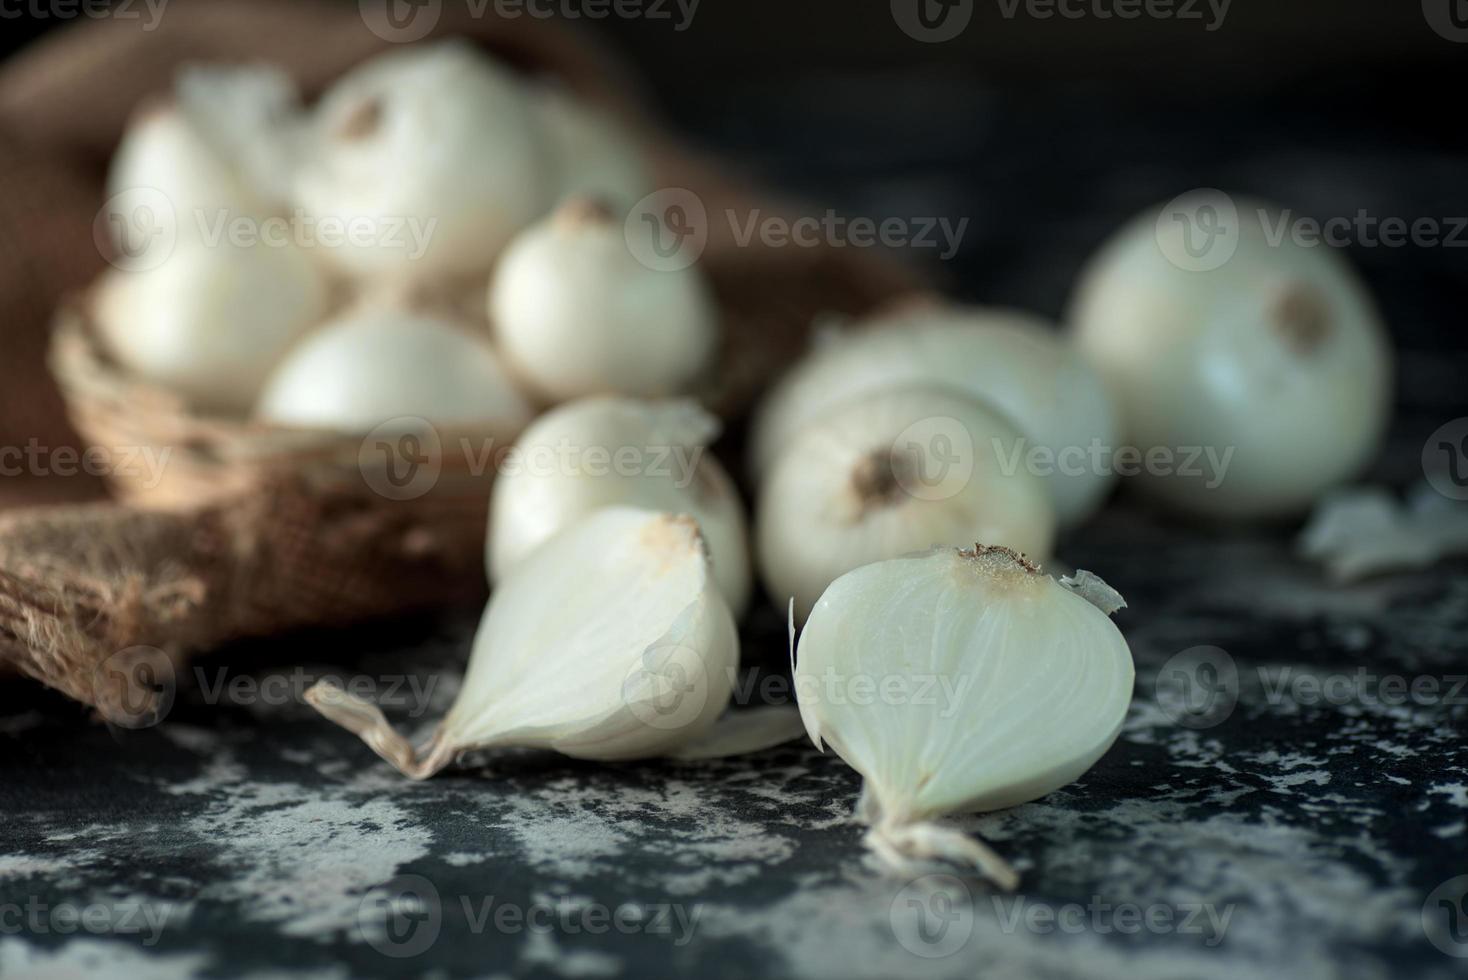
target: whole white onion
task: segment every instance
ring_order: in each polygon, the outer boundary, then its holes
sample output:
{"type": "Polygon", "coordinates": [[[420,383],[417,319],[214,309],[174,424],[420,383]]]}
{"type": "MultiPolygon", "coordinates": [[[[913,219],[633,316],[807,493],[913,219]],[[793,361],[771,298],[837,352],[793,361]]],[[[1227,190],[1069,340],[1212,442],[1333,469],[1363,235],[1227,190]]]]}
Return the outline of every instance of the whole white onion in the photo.
{"type": "Polygon", "coordinates": [[[177,392],[198,409],[229,414],[247,414],[267,376],[291,345],[327,312],[328,288],[309,254],[293,245],[209,248],[194,244],[177,247],[162,265],[130,272],[114,271],[104,278],[95,295],[92,311],[102,341],[119,363],[139,376],[177,392]]]}
{"type": "Polygon", "coordinates": [[[1374,456],[1388,420],[1392,386],[1392,355],[1381,319],[1363,284],[1335,250],[1301,245],[1287,236],[1271,243],[1266,223],[1280,220],[1266,205],[1240,200],[1233,254],[1216,267],[1198,267],[1197,240],[1185,221],[1160,220],[1155,210],[1137,218],[1106,244],[1082,274],[1070,315],[1076,342],[1106,378],[1121,411],[1127,436],[1142,452],[1166,452],[1166,465],[1142,466],[1135,482],[1140,489],[1181,509],[1207,515],[1261,517],[1301,511],[1327,489],[1352,477],[1374,456]],[[1181,472],[1189,457],[1200,451],[1202,464],[1181,472]]]}
{"type": "Polygon", "coordinates": [[[553,409],[534,421],[516,442],[516,458],[501,468],[492,493],[486,562],[492,582],[501,580],[560,530],[603,506],[624,505],[693,515],[706,539],[717,582],[730,607],[738,614],[750,598],[750,574],[746,523],[739,495],[717,459],[706,450],[720,429],[718,421],[692,401],[653,402],[604,397],[579,400],[553,409]]]}
{"type": "Polygon", "coordinates": [[[176,105],[154,105],[142,111],[130,123],[108,171],[107,189],[114,213],[111,224],[114,235],[140,218],[132,213],[130,195],[140,189],[158,190],[173,210],[160,218],[175,221],[179,232],[190,235],[198,228],[198,215],[224,210],[234,215],[264,212],[264,201],[256,195],[176,105]]]}
{"type": "Polygon", "coordinates": [[[548,400],[559,401],[595,394],[618,394],[653,397],[681,393],[711,365],[721,327],[712,294],[697,265],[676,271],[654,270],[639,263],[626,243],[622,221],[608,208],[589,198],[568,201],[551,217],[527,230],[509,247],[495,273],[489,292],[489,314],[498,343],[519,374],[548,400]]]}
{"type": "Polygon", "coordinates": [[[813,419],[787,446],[761,484],[756,519],[758,565],[772,598],[782,607],[793,597],[796,616],[802,620],[831,583],[854,568],[935,546],[982,542],[1008,546],[1039,560],[1049,554],[1057,521],[1042,479],[1020,466],[1008,472],[1006,463],[1021,434],[1005,419],[962,391],[933,387],[889,387],[845,401],[813,419]]]}
{"type": "Polygon", "coordinates": [[[222,233],[229,221],[244,218],[257,222],[284,209],[287,185],[294,172],[304,114],[295,85],[283,71],[265,66],[192,66],[181,72],[170,100],[145,107],[131,119],[110,165],[107,182],[109,228],[115,243],[127,245],[128,257],[158,264],[132,250],[141,240],[138,235],[153,235],[148,247],[188,246],[222,233]],[[172,230],[166,238],[157,233],[172,230]]]}
{"type": "Polygon", "coordinates": [[[436,424],[479,428],[510,438],[529,421],[530,408],[513,384],[488,341],[448,320],[389,307],[351,311],[307,337],[288,355],[267,381],[256,410],[257,417],[273,423],[354,433],[367,432],[398,417],[417,417],[436,424]]]}
{"type": "Polygon", "coordinates": [[[346,74],[332,87],[319,106],[303,168],[295,183],[295,202],[313,218],[358,223],[368,234],[327,252],[347,273],[429,279],[486,274],[506,242],[547,207],[546,158],[543,139],[521,83],[468,43],[453,41],[384,54],[346,74]]]}
{"type": "Polygon", "coordinates": [[[777,457],[806,425],[833,406],[895,384],[939,384],[973,394],[1006,416],[1023,434],[1021,462],[1044,475],[1062,525],[1077,525],[1098,506],[1113,483],[1114,474],[1104,453],[1116,448],[1118,433],[1111,401],[1098,374],[1046,322],[1027,314],[1003,310],[922,306],[881,317],[861,327],[829,335],[774,388],[757,412],[751,435],[751,469],[756,475],[768,472],[777,457]],[[1033,449],[1050,454],[1029,460],[1033,449]]]}

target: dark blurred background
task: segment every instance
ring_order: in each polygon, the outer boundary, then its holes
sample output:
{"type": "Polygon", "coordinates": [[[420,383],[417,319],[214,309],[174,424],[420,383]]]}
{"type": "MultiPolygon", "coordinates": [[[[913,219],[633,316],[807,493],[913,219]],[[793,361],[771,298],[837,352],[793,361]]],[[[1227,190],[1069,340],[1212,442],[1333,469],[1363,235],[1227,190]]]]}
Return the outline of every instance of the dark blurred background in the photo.
{"type": "MultiPolygon", "coordinates": [[[[1201,186],[1270,199],[1302,216],[1432,219],[1447,233],[1468,210],[1463,184],[1468,145],[1458,106],[1468,54],[1468,1],[1209,0],[952,0],[938,31],[957,35],[933,42],[912,26],[919,0],[641,3],[642,16],[616,16],[610,1],[540,0],[536,6],[603,38],[636,69],[648,100],[675,130],[771,185],[852,217],[967,220],[959,251],[945,260],[931,248],[906,255],[959,298],[1061,315],[1078,270],[1089,254],[1130,215],[1201,186]]],[[[1387,246],[1357,241],[1347,249],[1384,308],[1401,353],[1401,438],[1408,447],[1462,408],[1468,341],[1459,326],[1468,229],[1458,228],[1456,244],[1387,246]]],[[[67,0],[1,2],[4,45],[12,51],[80,20],[67,0]]],[[[471,4],[471,0],[400,0],[411,13],[414,3],[471,4]]],[[[921,0],[936,19],[939,0],[921,0]]],[[[1387,463],[1387,477],[1407,476],[1387,463]]]]}
{"type": "MultiPolygon", "coordinates": [[[[968,23],[953,39],[931,44],[911,37],[899,23],[908,0],[797,0],[757,3],[667,1],[654,16],[596,16],[610,4],[541,0],[539,6],[609,40],[637,68],[651,100],[679,130],[741,163],[766,181],[854,215],[969,219],[960,254],[949,262],[917,254],[963,297],[1059,313],[1077,266],[1106,233],[1135,211],[1192,187],[1209,186],[1271,198],[1301,214],[1448,218],[1468,212],[1461,186],[1468,140],[1457,109],[1468,55],[1468,2],[1443,2],[1188,0],[1153,5],[1127,0],[957,0],[948,18],[968,23]]],[[[1464,334],[1437,318],[1464,268],[1457,248],[1358,248],[1353,257],[1375,286],[1405,347],[1465,349],[1464,334]]],[[[0,5],[7,52],[82,19],[66,0],[14,0],[0,5]]]]}

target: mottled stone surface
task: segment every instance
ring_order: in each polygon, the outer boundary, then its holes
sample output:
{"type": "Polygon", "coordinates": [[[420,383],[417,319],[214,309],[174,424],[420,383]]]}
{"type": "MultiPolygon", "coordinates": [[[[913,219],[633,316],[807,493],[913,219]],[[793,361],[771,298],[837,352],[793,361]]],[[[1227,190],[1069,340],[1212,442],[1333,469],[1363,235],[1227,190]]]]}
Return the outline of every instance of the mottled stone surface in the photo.
{"type": "MultiPolygon", "coordinates": [[[[235,976],[271,968],[302,975],[353,976],[438,970],[448,977],[520,972],[567,976],[638,974],[865,976],[1251,976],[1261,969],[1296,977],[1461,975],[1462,965],[1429,943],[1422,912],[1432,889],[1468,869],[1468,755],[1460,745],[1468,690],[1447,705],[1391,703],[1390,688],[1356,673],[1442,678],[1445,696],[1468,667],[1468,580],[1461,566],[1339,590],[1290,557],[1280,536],[1189,532],[1123,506],[1081,535],[1070,550],[1075,563],[1102,570],[1132,603],[1119,617],[1138,660],[1137,698],[1117,747],[1078,784],[1012,811],[962,821],[1015,863],[1024,879],[1015,896],[999,896],[975,878],[882,879],[865,864],[850,814],[859,782],[841,762],[800,744],[732,762],[595,767],[531,754],[487,760],[418,785],[399,778],[351,737],[319,723],[292,699],[305,679],[327,673],[391,684],[406,661],[426,702],[382,689],[409,726],[443,710],[473,622],[469,619],[239,647],[190,671],[171,717],[155,731],[113,733],[82,725],[64,703],[9,694],[3,744],[0,973],[106,964],[114,976],[235,976]],[[1175,694],[1182,679],[1207,680],[1198,663],[1172,657],[1201,644],[1216,646],[1223,708],[1200,729],[1175,694]],[[21,910],[34,903],[96,915],[111,935],[61,934],[52,919],[21,910]],[[220,681],[276,676],[283,686],[239,693],[208,704],[220,681]],[[423,904],[406,899],[394,933],[381,898],[417,891],[423,904]]],[[[781,640],[775,616],[764,612],[748,642],[752,654],[778,666],[781,640]]],[[[756,690],[783,693],[772,672],[756,690]]]]}

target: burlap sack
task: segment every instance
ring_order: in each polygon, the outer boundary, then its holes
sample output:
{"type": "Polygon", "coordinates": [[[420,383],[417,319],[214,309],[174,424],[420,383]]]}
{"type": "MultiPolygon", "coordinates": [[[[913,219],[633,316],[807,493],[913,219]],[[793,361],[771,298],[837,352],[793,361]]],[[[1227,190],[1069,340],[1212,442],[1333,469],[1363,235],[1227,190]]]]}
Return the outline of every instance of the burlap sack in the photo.
{"type": "MultiPolygon", "coordinates": [[[[343,484],[294,478],[289,470],[262,466],[241,492],[164,512],[112,503],[54,506],[59,501],[99,495],[97,481],[37,474],[0,477],[0,504],[45,501],[53,507],[11,510],[0,518],[0,662],[118,718],[146,715],[156,665],[139,675],[131,650],[156,648],[175,658],[238,637],[309,625],[326,625],[474,599],[483,593],[484,494],[397,502],[343,484]]],[[[155,31],[124,20],[89,21],[58,32],[0,69],[0,170],[7,193],[0,196],[0,300],[7,312],[0,370],[0,446],[68,446],[80,441],[67,425],[62,399],[45,368],[48,325],[64,297],[86,285],[105,265],[92,233],[107,161],[135,104],[169,90],[176,68],[189,61],[272,61],[291,69],[308,93],[316,93],[342,70],[390,44],[367,28],[356,5],[266,0],[193,0],[169,6],[155,31]]],[[[718,390],[708,396],[731,416],[803,346],[812,316],[828,310],[859,314],[916,288],[916,278],[894,262],[850,250],[739,247],[728,222],[711,220],[703,264],[714,284],[729,325],[718,390]]],[[[559,76],[585,96],[630,119],[647,137],[662,186],[692,189],[713,215],[759,207],[767,214],[783,211],[664,135],[646,118],[633,81],[604,51],[561,26],[530,19],[473,18],[447,3],[434,35],[471,36],[522,71],[559,76]]]]}

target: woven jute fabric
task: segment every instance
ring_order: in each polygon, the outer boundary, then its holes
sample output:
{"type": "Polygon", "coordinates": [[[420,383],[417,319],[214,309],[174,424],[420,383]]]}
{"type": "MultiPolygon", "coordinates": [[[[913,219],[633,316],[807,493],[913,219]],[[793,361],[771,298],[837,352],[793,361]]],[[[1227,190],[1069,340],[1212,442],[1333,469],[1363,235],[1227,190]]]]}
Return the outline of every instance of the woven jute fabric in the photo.
{"type": "MultiPolygon", "coordinates": [[[[0,69],[0,330],[0,449],[38,445],[47,460],[63,449],[126,442],[179,453],[193,482],[168,484],[168,496],[118,484],[124,500],[106,500],[101,481],[83,474],[68,478],[43,465],[0,475],[0,551],[0,670],[24,673],[116,719],[119,704],[139,705],[162,696],[149,651],[172,662],[230,639],[471,601],[484,593],[482,562],[489,479],[447,479],[431,493],[409,500],[390,499],[364,483],[349,440],[286,454],[274,448],[293,441],[254,426],[202,419],[123,378],[87,345],[86,333],[66,311],[105,267],[105,237],[93,234],[108,160],[136,106],[168,93],[178,69],[189,62],[271,62],[289,69],[311,96],[344,70],[392,44],[369,29],[357,4],[269,0],[192,0],[169,5],[152,29],[122,17],[85,21],[56,32],[0,69]]],[[[695,192],[711,217],[702,262],[725,314],[726,340],[718,378],[703,396],[726,416],[734,416],[804,344],[811,319],[824,312],[860,314],[915,289],[916,279],[897,263],[856,250],[766,248],[736,241],[730,213],[792,214],[728,176],[723,168],[668,138],[645,112],[636,81],[601,48],[566,27],[530,18],[472,17],[470,5],[444,4],[433,36],[471,37],[521,72],[556,77],[643,133],[661,186],[695,192]]]]}

